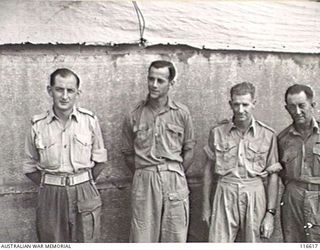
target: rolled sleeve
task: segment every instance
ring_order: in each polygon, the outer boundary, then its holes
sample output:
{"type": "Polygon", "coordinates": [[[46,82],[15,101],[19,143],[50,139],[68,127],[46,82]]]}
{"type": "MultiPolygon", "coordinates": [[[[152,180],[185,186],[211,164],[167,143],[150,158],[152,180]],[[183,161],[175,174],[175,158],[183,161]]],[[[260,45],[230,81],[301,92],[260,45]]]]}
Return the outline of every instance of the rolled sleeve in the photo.
{"type": "Polygon", "coordinates": [[[131,119],[129,115],[127,115],[124,120],[122,129],[121,142],[121,152],[125,155],[133,155],[134,153],[134,144],[133,146],[134,135],[132,130],[131,119]]]}
{"type": "Polygon", "coordinates": [[[271,143],[268,154],[266,164],[267,162],[265,170],[269,173],[275,173],[279,172],[282,168],[279,162],[278,152],[277,141],[275,134],[272,135],[271,143]]]}
{"type": "Polygon", "coordinates": [[[196,143],[194,136],[194,131],[193,124],[190,113],[188,112],[187,111],[185,122],[184,133],[183,150],[184,151],[190,150],[193,149],[196,143]]]}
{"type": "Polygon", "coordinates": [[[34,142],[35,134],[33,130],[32,125],[28,133],[25,140],[25,158],[23,163],[22,170],[24,174],[36,172],[39,167],[39,155],[34,142]]]}
{"type": "Polygon", "coordinates": [[[212,129],[209,134],[208,143],[203,149],[206,154],[208,158],[209,159],[213,161],[215,161],[214,146],[214,135],[212,129]]]}
{"type": "Polygon", "coordinates": [[[102,134],[100,126],[97,118],[95,118],[95,124],[93,134],[94,132],[93,146],[92,151],[92,155],[91,157],[92,161],[99,163],[106,162],[107,160],[107,151],[105,147],[104,146],[102,134]]]}

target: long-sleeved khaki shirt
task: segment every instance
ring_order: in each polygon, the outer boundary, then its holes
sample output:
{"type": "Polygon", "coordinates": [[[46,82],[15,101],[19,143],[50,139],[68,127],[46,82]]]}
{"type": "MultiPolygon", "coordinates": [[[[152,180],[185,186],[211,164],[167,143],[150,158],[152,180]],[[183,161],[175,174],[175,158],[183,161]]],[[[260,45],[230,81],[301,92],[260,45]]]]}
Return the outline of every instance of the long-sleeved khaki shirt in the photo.
{"type": "Polygon", "coordinates": [[[166,160],[170,160],[178,162],[183,162],[182,154],[184,150],[192,149],[195,145],[193,125],[189,111],[187,107],[168,98],[167,104],[163,110],[156,114],[148,104],[148,98],[146,101],[142,101],[125,119],[123,126],[122,139],[122,152],[126,155],[135,155],[135,162],[136,168],[142,168],[148,166],[157,165],[162,163],[166,160]]]}

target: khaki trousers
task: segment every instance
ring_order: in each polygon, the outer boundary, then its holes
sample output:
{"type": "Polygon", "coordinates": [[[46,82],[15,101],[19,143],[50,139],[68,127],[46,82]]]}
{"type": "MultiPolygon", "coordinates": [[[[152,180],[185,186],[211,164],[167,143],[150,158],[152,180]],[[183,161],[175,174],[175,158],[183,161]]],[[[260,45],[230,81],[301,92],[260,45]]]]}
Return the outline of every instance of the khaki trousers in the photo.
{"type": "Polygon", "coordinates": [[[165,169],[160,169],[156,166],[136,170],[134,175],[132,189],[132,212],[130,238],[130,242],[186,242],[189,222],[189,192],[186,179],[181,164],[177,163],[167,163],[165,169]],[[175,171],[170,164],[174,164],[180,168],[180,171],[175,171]]]}
{"type": "Polygon", "coordinates": [[[308,184],[302,185],[304,184],[291,181],[286,186],[282,198],[281,215],[281,219],[284,242],[320,242],[320,191],[312,191],[308,190],[308,184]]]}
{"type": "Polygon", "coordinates": [[[100,227],[101,201],[100,195],[95,185],[89,181],[73,186],[62,186],[44,185],[39,189],[38,204],[36,222],[38,238],[40,242],[93,242],[97,241],[100,235],[100,227]]]}
{"type": "Polygon", "coordinates": [[[265,189],[261,178],[245,180],[223,177],[218,180],[218,182],[213,201],[212,212],[209,233],[209,242],[214,242],[218,243],[225,242],[234,242],[236,239],[242,242],[260,242],[260,226],[266,211],[266,200],[265,189]]]}

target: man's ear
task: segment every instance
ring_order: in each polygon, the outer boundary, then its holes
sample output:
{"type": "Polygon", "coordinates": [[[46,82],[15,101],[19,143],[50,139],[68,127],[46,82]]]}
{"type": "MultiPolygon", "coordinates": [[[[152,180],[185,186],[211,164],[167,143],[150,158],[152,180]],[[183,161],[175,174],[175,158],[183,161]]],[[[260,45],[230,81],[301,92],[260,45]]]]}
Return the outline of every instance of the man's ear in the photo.
{"type": "Polygon", "coordinates": [[[317,104],[316,102],[312,102],[311,105],[312,108],[314,108],[318,105],[317,104]]]}
{"type": "Polygon", "coordinates": [[[171,79],[170,84],[172,87],[175,83],[175,81],[173,80],[172,81],[171,79]]]}
{"type": "Polygon", "coordinates": [[[52,88],[49,84],[47,87],[47,91],[50,96],[52,97],[52,88]]]}
{"type": "Polygon", "coordinates": [[[255,98],[252,102],[252,103],[255,107],[257,103],[257,100],[255,98]]]}
{"type": "Polygon", "coordinates": [[[287,104],[286,103],[285,108],[289,113],[289,110],[287,104]]]}

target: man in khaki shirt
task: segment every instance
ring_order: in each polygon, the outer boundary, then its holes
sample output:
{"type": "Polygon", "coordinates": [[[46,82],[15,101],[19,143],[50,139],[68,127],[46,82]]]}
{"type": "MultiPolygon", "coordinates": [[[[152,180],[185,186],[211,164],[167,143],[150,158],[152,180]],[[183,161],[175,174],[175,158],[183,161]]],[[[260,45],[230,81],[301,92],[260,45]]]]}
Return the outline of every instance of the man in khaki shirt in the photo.
{"type": "Polygon", "coordinates": [[[314,94],[312,89],[308,86],[300,84],[296,84],[289,87],[285,94],[285,107],[294,122],[281,132],[278,137],[279,152],[279,156],[283,169],[280,174],[285,188],[283,193],[281,211],[281,218],[284,242],[320,242],[320,145],[320,136],[319,123],[315,118],[313,113],[315,105],[313,98],[314,94]]]}
{"type": "Polygon", "coordinates": [[[97,117],[91,112],[85,109],[74,107],[80,92],[80,81],[77,75],[70,70],[62,68],[52,72],[50,79],[50,84],[47,88],[49,94],[53,100],[53,108],[32,118],[30,131],[27,135],[25,144],[26,158],[23,167],[24,173],[39,186],[38,204],[36,222],[38,237],[40,242],[94,242],[99,238],[100,229],[101,198],[94,181],[102,170],[103,164],[107,159],[107,152],[103,144],[103,139],[97,117]]]}
{"type": "Polygon", "coordinates": [[[230,106],[233,112],[233,120],[225,120],[212,128],[209,135],[208,144],[205,148],[207,159],[204,172],[203,199],[203,220],[209,225],[209,242],[233,242],[237,239],[243,242],[259,242],[261,237],[269,238],[273,232],[274,224],[274,219],[278,190],[278,178],[277,173],[282,168],[278,162],[278,156],[276,138],[274,131],[263,123],[255,119],[252,114],[255,106],[255,88],[251,83],[243,82],[232,87],[230,93],[231,97],[230,106]],[[214,176],[218,178],[212,204],[210,200],[213,189],[213,182],[214,176]],[[269,179],[266,192],[263,183],[264,178],[269,179]]]}
{"type": "Polygon", "coordinates": [[[130,242],[186,242],[189,222],[189,192],[185,172],[192,162],[193,154],[193,148],[195,143],[191,117],[187,107],[171,99],[168,95],[169,90],[172,86],[175,75],[175,69],[172,63],[167,61],[155,61],[149,66],[148,79],[149,94],[146,100],[139,103],[126,118],[123,127],[123,152],[128,165],[134,174],[132,189],[132,212],[130,238],[130,242]]]}

